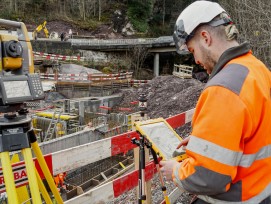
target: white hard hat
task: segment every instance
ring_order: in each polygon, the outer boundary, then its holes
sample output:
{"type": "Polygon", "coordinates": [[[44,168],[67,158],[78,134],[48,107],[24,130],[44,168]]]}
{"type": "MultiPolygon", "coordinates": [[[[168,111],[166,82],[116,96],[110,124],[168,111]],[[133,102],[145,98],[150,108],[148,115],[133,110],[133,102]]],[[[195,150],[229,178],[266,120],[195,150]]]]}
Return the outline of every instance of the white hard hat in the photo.
{"type": "Polygon", "coordinates": [[[193,35],[193,31],[201,24],[209,23],[212,26],[226,25],[232,22],[230,18],[231,17],[221,19],[214,22],[211,22],[214,18],[220,14],[225,11],[218,3],[207,1],[196,1],[185,8],[179,16],[176,22],[173,35],[173,39],[174,39],[178,54],[179,53],[183,53],[183,51],[187,51],[186,44],[186,43],[193,35]]]}

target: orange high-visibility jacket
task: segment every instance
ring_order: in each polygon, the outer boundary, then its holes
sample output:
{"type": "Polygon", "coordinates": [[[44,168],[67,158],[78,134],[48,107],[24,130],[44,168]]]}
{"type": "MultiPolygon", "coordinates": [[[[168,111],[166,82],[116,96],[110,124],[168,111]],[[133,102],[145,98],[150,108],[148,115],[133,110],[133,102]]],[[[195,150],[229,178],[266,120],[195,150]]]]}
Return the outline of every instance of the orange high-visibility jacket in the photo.
{"type": "Polygon", "coordinates": [[[198,195],[198,198],[208,203],[242,203],[257,204],[271,195],[271,72],[266,68],[264,64],[254,57],[249,49],[246,43],[225,52],[220,59],[211,76],[198,101],[192,122],[192,131],[186,151],[189,158],[175,166],[173,172],[173,180],[179,187],[183,188],[189,192],[198,195]]]}
{"type": "Polygon", "coordinates": [[[62,187],[64,185],[64,181],[66,176],[66,172],[62,173],[61,173],[54,177],[54,180],[57,187],[62,187]]]}

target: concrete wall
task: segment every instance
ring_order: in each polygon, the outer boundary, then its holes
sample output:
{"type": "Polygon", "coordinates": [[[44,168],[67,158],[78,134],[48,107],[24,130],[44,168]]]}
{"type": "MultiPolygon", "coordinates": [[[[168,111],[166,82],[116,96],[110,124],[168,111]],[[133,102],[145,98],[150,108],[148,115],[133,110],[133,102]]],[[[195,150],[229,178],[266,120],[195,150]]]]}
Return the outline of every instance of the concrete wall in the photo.
{"type": "Polygon", "coordinates": [[[79,50],[75,49],[73,49],[70,42],[58,41],[52,41],[42,40],[44,41],[38,40],[39,41],[32,40],[31,42],[33,51],[40,52],[56,54],[65,55],[77,55],[79,54],[79,50]]]}
{"type": "Polygon", "coordinates": [[[41,150],[43,154],[44,155],[62,150],[73,147],[96,141],[103,138],[102,137],[101,134],[97,132],[89,130],[84,130],[79,132],[61,137],[47,142],[41,143],[39,145],[41,150]]]}
{"type": "Polygon", "coordinates": [[[79,109],[79,101],[84,101],[85,112],[100,112],[100,106],[106,106],[111,107],[120,102],[121,98],[120,95],[119,95],[115,94],[117,95],[113,95],[106,97],[102,97],[92,98],[94,97],[87,98],[73,99],[71,101],[71,109],[79,109]]]}
{"type": "Polygon", "coordinates": [[[59,93],[64,95],[66,97],[70,99],[74,98],[78,98],[87,97],[93,96],[90,92],[89,88],[87,87],[89,86],[84,87],[84,89],[81,87],[73,87],[72,89],[72,86],[62,87],[64,86],[58,87],[60,86],[56,86],[57,88],[57,92],[59,92],[59,93]]]}

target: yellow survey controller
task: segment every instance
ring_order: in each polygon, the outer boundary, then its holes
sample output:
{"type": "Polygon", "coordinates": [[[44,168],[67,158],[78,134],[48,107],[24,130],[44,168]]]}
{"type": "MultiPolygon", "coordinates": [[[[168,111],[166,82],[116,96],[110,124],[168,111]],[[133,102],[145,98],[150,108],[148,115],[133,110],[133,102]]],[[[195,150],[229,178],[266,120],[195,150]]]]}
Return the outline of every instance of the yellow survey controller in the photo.
{"type": "Polygon", "coordinates": [[[184,151],[180,151],[175,148],[181,143],[182,139],[167,122],[165,119],[161,118],[156,118],[158,119],[152,119],[144,121],[138,121],[134,123],[136,130],[148,140],[152,145],[152,147],[160,158],[161,156],[162,160],[176,159],[177,161],[181,161],[188,157],[187,156],[184,151]]]}

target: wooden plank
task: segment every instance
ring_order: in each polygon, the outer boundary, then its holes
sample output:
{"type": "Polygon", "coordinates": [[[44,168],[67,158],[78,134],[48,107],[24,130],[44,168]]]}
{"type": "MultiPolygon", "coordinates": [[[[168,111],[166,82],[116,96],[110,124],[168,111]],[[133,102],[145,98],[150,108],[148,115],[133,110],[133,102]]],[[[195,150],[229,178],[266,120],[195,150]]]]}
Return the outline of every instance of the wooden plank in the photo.
{"type": "Polygon", "coordinates": [[[114,199],[113,187],[112,182],[110,182],[106,184],[99,187],[94,190],[89,191],[77,197],[71,199],[63,203],[68,204],[80,204],[99,203],[105,203],[114,199]]]}

